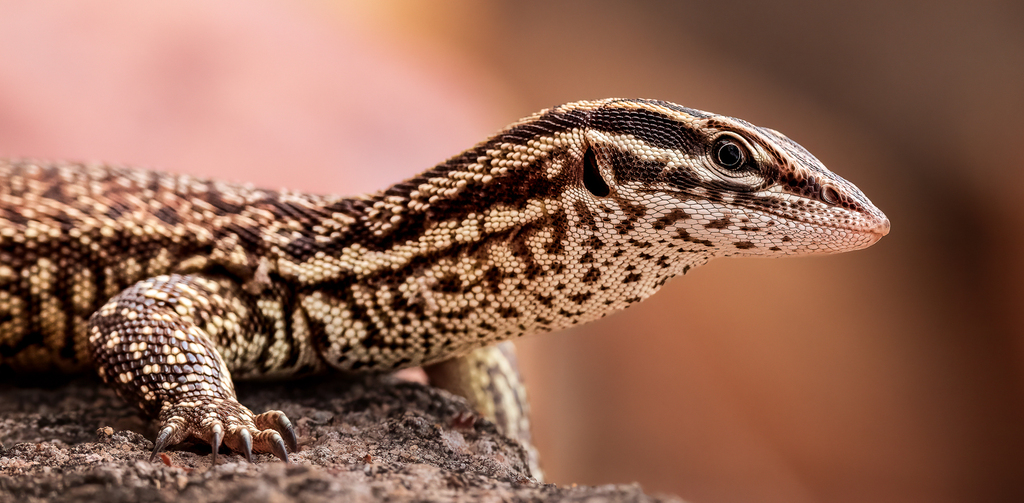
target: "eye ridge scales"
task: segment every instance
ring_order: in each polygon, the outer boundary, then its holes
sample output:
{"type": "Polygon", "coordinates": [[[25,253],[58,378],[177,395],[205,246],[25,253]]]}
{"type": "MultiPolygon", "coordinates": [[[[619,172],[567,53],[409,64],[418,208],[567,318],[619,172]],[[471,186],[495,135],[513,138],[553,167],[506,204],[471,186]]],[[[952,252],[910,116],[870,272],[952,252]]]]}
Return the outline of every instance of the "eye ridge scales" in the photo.
{"type": "Polygon", "coordinates": [[[266,190],[201,178],[114,165],[24,160],[0,161],[0,373],[71,373],[93,369],[123,398],[160,423],[154,454],[191,436],[217,447],[223,444],[251,459],[254,452],[267,452],[286,460],[298,446],[291,420],[278,410],[255,414],[235,399],[233,379],[288,378],[331,370],[382,371],[424,364],[433,383],[464,396],[507,434],[529,443],[527,406],[508,340],[592,321],[649,297],[668,280],[716,257],[827,254],[867,248],[889,232],[889,221],[855,186],[831,172],[801,146],[774,130],[657,100],[607,99],[564,104],[521,119],[479,144],[411,178],[376,193],[349,197],[266,190]]]}

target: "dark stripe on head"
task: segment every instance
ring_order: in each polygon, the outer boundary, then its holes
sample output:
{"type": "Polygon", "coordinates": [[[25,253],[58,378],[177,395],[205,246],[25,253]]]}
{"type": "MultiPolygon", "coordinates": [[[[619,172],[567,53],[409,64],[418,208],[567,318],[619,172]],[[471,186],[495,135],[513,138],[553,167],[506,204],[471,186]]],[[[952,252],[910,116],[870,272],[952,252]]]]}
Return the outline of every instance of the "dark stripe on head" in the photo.
{"type": "Polygon", "coordinates": [[[707,191],[696,195],[710,200],[716,200],[720,199],[719,193],[724,192],[743,193],[756,191],[760,188],[738,183],[732,183],[725,179],[709,181],[703,180],[684,166],[669,168],[666,163],[652,160],[644,160],[629,152],[616,150],[606,154],[607,161],[612,163],[612,170],[617,184],[634,183],[638,182],[647,186],[664,183],[685,193],[692,193],[692,189],[700,187],[707,191]]]}
{"type": "Polygon", "coordinates": [[[697,147],[705,143],[705,136],[688,126],[684,123],[660,113],[640,108],[626,108],[607,107],[594,111],[590,121],[590,126],[596,129],[613,134],[631,135],[656,148],[693,151],[698,151],[697,147]]]}
{"type": "Polygon", "coordinates": [[[531,139],[543,136],[549,136],[586,126],[589,111],[579,110],[572,110],[564,111],[554,110],[531,122],[515,126],[499,135],[497,139],[499,143],[504,142],[524,144],[531,139]]]}
{"type": "Polygon", "coordinates": [[[646,103],[664,107],[690,115],[695,117],[704,119],[712,117],[712,115],[699,110],[686,107],[673,103],[659,100],[641,99],[631,100],[632,101],[642,103],[646,103]]]}

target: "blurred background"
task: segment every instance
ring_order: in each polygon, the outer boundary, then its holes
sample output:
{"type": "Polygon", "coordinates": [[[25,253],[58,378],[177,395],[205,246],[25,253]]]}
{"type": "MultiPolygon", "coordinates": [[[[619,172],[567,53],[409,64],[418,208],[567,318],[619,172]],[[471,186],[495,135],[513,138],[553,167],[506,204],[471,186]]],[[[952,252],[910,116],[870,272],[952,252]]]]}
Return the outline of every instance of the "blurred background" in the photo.
{"type": "Polygon", "coordinates": [[[824,258],[713,261],[627,311],[573,330],[521,340],[520,349],[534,404],[535,434],[550,481],[561,484],[640,483],[648,491],[676,494],[694,502],[1023,501],[1024,497],[1024,222],[1024,3],[1012,1],[631,1],[361,1],[291,0],[24,2],[0,0],[0,155],[114,161],[247,182],[329,193],[358,193],[385,187],[457,153],[521,116],[562,102],[615,96],[656,98],[737,117],[783,131],[860,188],[890,217],[893,232],[869,250],[824,258]]]}

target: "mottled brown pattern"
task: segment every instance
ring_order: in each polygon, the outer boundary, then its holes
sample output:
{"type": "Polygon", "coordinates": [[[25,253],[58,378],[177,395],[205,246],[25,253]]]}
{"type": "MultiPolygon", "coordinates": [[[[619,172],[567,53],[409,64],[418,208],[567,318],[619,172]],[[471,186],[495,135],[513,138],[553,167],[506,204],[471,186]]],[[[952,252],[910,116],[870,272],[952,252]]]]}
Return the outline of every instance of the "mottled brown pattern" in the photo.
{"type": "MultiPolygon", "coordinates": [[[[828,171],[804,149],[779,133],[735,120],[654,100],[610,100],[570,103],[528,117],[454,158],[378,193],[352,198],[269,191],[184,176],[115,166],[23,161],[0,162],[0,372],[72,372],[92,367],[125,398],[162,422],[157,451],[190,435],[243,452],[271,451],[283,458],[295,447],[289,420],[276,410],[256,416],[235,401],[232,378],[288,377],[327,370],[383,370],[438,363],[506,339],[591,321],[650,296],[670,278],[717,256],[833,253],[867,247],[888,232],[888,220],[851,184],[828,171]],[[748,163],[731,169],[720,166],[709,148],[723,137],[742,147],[748,163]]],[[[526,400],[510,377],[508,383],[478,395],[502,406],[526,400]]]]}

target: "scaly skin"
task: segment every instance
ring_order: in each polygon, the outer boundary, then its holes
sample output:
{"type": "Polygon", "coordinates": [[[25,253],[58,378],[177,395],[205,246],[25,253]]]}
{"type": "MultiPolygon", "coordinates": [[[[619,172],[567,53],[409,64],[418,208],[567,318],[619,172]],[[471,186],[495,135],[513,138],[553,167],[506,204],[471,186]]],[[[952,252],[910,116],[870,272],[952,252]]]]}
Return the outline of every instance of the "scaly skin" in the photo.
{"type": "MultiPolygon", "coordinates": [[[[162,423],[154,453],[191,435],[242,452],[272,452],[284,459],[296,446],[289,419],[276,410],[256,416],[235,400],[232,378],[294,377],[334,368],[349,371],[388,370],[474,356],[473,350],[527,334],[556,330],[602,317],[650,296],[669,279],[719,256],[776,256],[843,252],[868,247],[889,231],[889,220],[853,185],[827,170],[806,150],[774,130],[664,102],[614,99],[566,104],[527,117],[463,153],[411,179],[374,194],[352,198],[269,191],[190,177],[122,167],[24,161],[0,162],[0,369],[17,372],[75,372],[92,366],[120,395],[162,423]]],[[[449,385],[482,405],[507,406],[510,385],[492,389],[469,378],[449,385]]]]}

